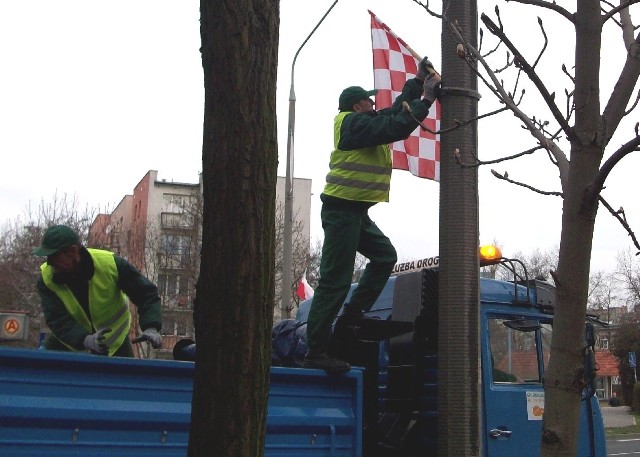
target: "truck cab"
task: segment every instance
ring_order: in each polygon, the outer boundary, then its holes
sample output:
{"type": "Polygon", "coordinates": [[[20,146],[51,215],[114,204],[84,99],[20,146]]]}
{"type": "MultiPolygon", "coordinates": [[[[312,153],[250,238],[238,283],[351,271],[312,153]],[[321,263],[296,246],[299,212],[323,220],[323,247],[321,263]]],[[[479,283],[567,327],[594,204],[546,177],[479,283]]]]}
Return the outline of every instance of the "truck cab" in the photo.
{"type": "MultiPolygon", "coordinates": [[[[438,393],[437,380],[438,358],[438,266],[437,257],[397,266],[378,299],[357,329],[334,328],[331,353],[364,368],[363,423],[363,456],[424,456],[438,448],[438,393]]],[[[499,262],[513,273],[513,280],[507,281],[480,277],[479,329],[481,350],[481,432],[482,454],[486,457],[533,457],[539,455],[544,405],[543,379],[549,356],[553,327],[554,285],[540,279],[528,280],[526,272],[518,274],[513,260],[500,258],[499,262]]],[[[593,382],[587,379],[582,394],[578,457],[605,457],[606,449],[603,421],[593,382]]],[[[595,373],[593,322],[586,321],[585,329],[585,373],[595,373]]],[[[305,322],[312,302],[308,300],[300,303],[297,319],[305,322]]],[[[346,301],[355,288],[353,284],[346,301]]]]}

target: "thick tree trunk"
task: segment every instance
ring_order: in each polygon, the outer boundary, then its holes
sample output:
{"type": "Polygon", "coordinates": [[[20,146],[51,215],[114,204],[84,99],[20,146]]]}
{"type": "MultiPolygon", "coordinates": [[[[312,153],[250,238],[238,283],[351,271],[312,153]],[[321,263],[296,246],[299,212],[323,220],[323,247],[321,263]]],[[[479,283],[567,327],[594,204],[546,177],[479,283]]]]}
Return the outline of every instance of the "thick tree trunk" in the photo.
{"type": "Polygon", "coordinates": [[[263,455],[270,367],[270,336],[273,312],[274,276],[275,187],[277,172],[276,107],[276,80],[279,21],[279,2],[275,0],[201,0],[201,20],[202,54],[205,84],[205,110],[203,144],[203,235],[200,272],[194,316],[198,351],[196,362],[191,426],[188,456],[254,457],[263,455]]]}
{"type": "Polygon", "coordinates": [[[556,277],[557,293],[551,355],[544,382],[545,390],[545,405],[541,453],[542,457],[561,456],[575,456],[577,452],[581,390],[585,380],[584,369],[585,323],[592,241],[597,207],[589,208],[583,206],[585,192],[597,174],[603,154],[604,136],[600,130],[599,71],[601,40],[601,28],[599,0],[585,0],[579,2],[576,17],[576,84],[575,97],[576,115],[571,148],[568,188],[563,189],[564,198],[559,261],[556,277]]]}

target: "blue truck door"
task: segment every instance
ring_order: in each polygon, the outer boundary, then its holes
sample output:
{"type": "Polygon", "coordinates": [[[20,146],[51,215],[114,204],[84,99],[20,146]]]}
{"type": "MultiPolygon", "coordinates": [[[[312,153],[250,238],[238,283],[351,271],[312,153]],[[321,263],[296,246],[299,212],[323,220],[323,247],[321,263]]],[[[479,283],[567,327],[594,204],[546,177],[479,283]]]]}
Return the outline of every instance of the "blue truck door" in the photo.
{"type": "Polygon", "coordinates": [[[484,417],[483,438],[486,457],[535,457],[539,456],[542,421],[542,415],[544,408],[544,392],[542,382],[543,356],[548,358],[548,352],[541,347],[550,344],[551,329],[549,324],[541,324],[538,319],[518,318],[485,314],[482,320],[482,355],[483,407],[484,417]]]}

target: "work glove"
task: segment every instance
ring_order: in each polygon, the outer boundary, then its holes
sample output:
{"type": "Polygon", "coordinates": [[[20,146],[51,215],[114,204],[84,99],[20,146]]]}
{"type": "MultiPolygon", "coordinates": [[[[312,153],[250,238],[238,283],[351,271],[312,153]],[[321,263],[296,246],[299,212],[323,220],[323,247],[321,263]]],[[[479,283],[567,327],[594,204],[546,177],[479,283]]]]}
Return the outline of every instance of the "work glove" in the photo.
{"type": "Polygon", "coordinates": [[[151,344],[153,348],[157,349],[162,347],[162,337],[155,328],[149,328],[144,330],[140,335],[132,340],[132,343],[139,343],[143,341],[147,341],[151,344]]]}
{"type": "Polygon", "coordinates": [[[423,86],[424,82],[419,80],[416,78],[411,78],[406,81],[403,87],[401,96],[402,100],[409,101],[417,99],[420,99],[423,94],[423,86]]]}
{"type": "Polygon", "coordinates": [[[106,355],[109,349],[105,341],[105,333],[111,332],[111,328],[102,328],[95,333],[86,336],[84,340],[84,347],[90,351],[95,354],[106,355]]]}
{"type": "Polygon", "coordinates": [[[428,77],[430,78],[425,79],[423,87],[423,93],[424,99],[432,103],[440,96],[441,88],[441,81],[433,77],[428,77]]]}
{"type": "Polygon", "coordinates": [[[432,63],[429,61],[427,57],[425,57],[419,62],[418,67],[418,73],[415,77],[421,80],[424,81],[432,74],[429,70],[434,68],[432,63]]]}

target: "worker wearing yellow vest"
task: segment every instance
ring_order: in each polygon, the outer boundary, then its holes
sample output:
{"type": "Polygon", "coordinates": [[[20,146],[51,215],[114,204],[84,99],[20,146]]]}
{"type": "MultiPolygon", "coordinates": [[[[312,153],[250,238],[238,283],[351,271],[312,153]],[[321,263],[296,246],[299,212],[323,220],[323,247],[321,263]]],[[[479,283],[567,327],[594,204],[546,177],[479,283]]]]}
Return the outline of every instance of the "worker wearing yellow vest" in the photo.
{"type": "Polygon", "coordinates": [[[133,342],[149,341],[154,348],[162,347],[161,328],[161,306],[156,286],[124,259],[104,250],[85,248],[80,242],[78,234],[70,227],[63,225],[54,225],[45,232],[41,246],[34,250],[35,255],[47,257],[47,261],[41,265],[41,275],[36,285],[41,299],[45,320],[52,333],[44,344],[47,349],[71,351],[89,350],[93,354],[129,357],[133,356],[132,345],[128,337],[131,324],[131,316],[125,295],[137,306],[142,333],[133,342]]]}
{"type": "Polygon", "coordinates": [[[322,202],[321,217],[324,233],[319,284],[315,291],[307,322],[307,352],[302,366],[309,368],[319,368],[331,373],[342,373],[350,370],[350,365],[328,353],[332,324],[344,303],[350,287],[356,253],[361,253],[369,262],[338,322],[356,324],[373,305],[381,292],[397,260],[396,251],[391,242],[368,216],[368,209],[379,202],[388,202],[392,167],[389,143],[407,138],[427,115],[440,90],[439,76],[429,76],[431,64],[425,57],[420,63],[418,76],[406,82],[402,92],[390,108],[374,111],[372,97],[378,90],[365,90],[357,85],[346,88],[339,97],[339,111],[334,121],[334,150],[331,155],[325,188],[320,197],[322,202]],[[407,101],[414,116],[402,108],[402,101],[407,101]]]}

